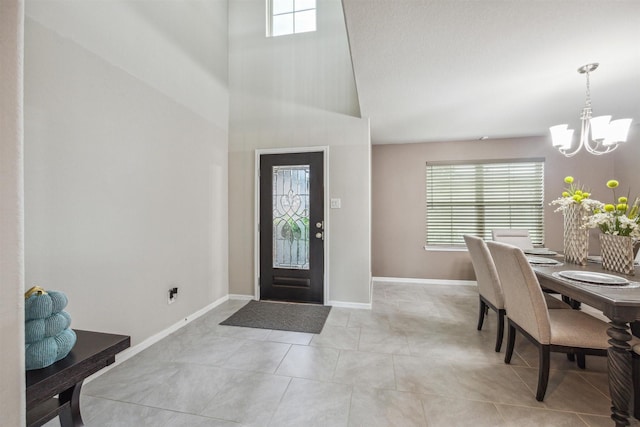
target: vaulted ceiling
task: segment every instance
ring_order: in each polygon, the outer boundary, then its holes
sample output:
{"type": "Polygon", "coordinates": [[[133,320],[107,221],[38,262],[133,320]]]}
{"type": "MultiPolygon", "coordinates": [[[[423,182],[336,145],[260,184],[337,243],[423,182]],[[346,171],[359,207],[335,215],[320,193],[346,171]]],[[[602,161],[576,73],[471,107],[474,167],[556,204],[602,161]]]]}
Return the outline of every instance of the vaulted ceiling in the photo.
{"type": "Polygon", "coordinates": [[[640,132],[640,0],[570,0],[548,1],[503,0],[343,0],[347,28],[362,116],[370,117],[372,142],[378,144],[480,139],[484,136],[499,138],[548,135],[548,126],[565,123],[579,130],[579,115],[585,102],[586,78],[577,72],[578,67],[591,62],[600,62],[599,68],[591,74],[591,92],[594,115],[610,114],[617,118],[633,117],[632,131],[635,136],[640,132]]]}

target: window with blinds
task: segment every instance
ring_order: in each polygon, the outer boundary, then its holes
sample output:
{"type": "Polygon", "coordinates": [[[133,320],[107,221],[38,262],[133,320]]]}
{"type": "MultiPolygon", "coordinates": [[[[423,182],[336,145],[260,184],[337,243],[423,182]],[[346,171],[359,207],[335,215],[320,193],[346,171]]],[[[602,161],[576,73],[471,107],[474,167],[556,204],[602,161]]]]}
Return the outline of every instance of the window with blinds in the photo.
{"type": "Polygon", "coordinates": [[[427,203],[426,224],[426,246],[464,246],[463,235],[468,234],[479,236],[487,240],[491,240],[491,230],[495,228],[528,229],[534,245],[542,245],[544,240],[543,219],[544,195],[544,159],[528,159],[524,160],[493,161],[473,163],[426,163],[426,199],[427,203]]]}

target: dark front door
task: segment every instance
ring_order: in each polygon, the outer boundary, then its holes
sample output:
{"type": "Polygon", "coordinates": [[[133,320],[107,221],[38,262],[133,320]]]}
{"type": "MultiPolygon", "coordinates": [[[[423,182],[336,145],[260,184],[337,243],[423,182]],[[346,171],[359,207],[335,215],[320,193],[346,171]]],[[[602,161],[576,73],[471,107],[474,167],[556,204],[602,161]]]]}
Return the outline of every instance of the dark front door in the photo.
{"type": "Polygon", "coordinates": [[[322,304],[324,300],[323,290],[324,262],[324,199],[323,152],[310,152],[308,153],[278,154],[260,155],[260,299],[318,303],[322,304]]]}

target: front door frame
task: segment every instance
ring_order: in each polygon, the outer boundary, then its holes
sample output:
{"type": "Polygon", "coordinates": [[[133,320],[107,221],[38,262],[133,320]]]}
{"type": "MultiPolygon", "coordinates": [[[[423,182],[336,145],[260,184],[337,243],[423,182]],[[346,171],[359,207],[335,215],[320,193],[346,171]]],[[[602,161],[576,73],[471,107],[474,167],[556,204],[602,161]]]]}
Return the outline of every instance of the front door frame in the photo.
{"type": "Polygon", "coordinates": [[[323,255],[324,259],[323,284],[323,305],[327,305],[329,298],[329,271],[330,267],[329,258],[329,238],[330,240],[329,211],[330,202],[329,195],[329,146],[314,146],[312,147],[282,148],[266,149],[256,149],[255,154],[254,175],[255,179],[254,192],[254,300],[260,300],[260,286],[259,282],[260,264],[260,236],[259,232],[260,212],[260,156],[268,154],[285,154],[311,152],[323,152],[324,188],[324,244],[323,255]]]}

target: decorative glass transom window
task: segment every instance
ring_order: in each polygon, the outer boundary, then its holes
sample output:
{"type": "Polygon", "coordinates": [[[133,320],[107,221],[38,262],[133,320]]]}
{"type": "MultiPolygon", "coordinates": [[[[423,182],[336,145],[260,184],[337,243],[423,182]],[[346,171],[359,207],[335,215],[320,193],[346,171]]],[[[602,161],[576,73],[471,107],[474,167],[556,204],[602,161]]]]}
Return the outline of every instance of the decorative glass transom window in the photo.
{"type": "Polygon", "coordinates": [[[268,18],[268,36],[277,36],[308,32],[316,31],[316,0],[267,0],[268,18]]]}
{"type": "Polygon", "coordinates": [[[522,160],[492,161],[472,163],[442,162],[426,162],[426,246],[464,246],[463,234],[472,234],[491,241],[491,229],[528,229],[533,245],[542,245],[544,240],[543,220],[544,196],[544,159],[524,159],[522,160]]]}

